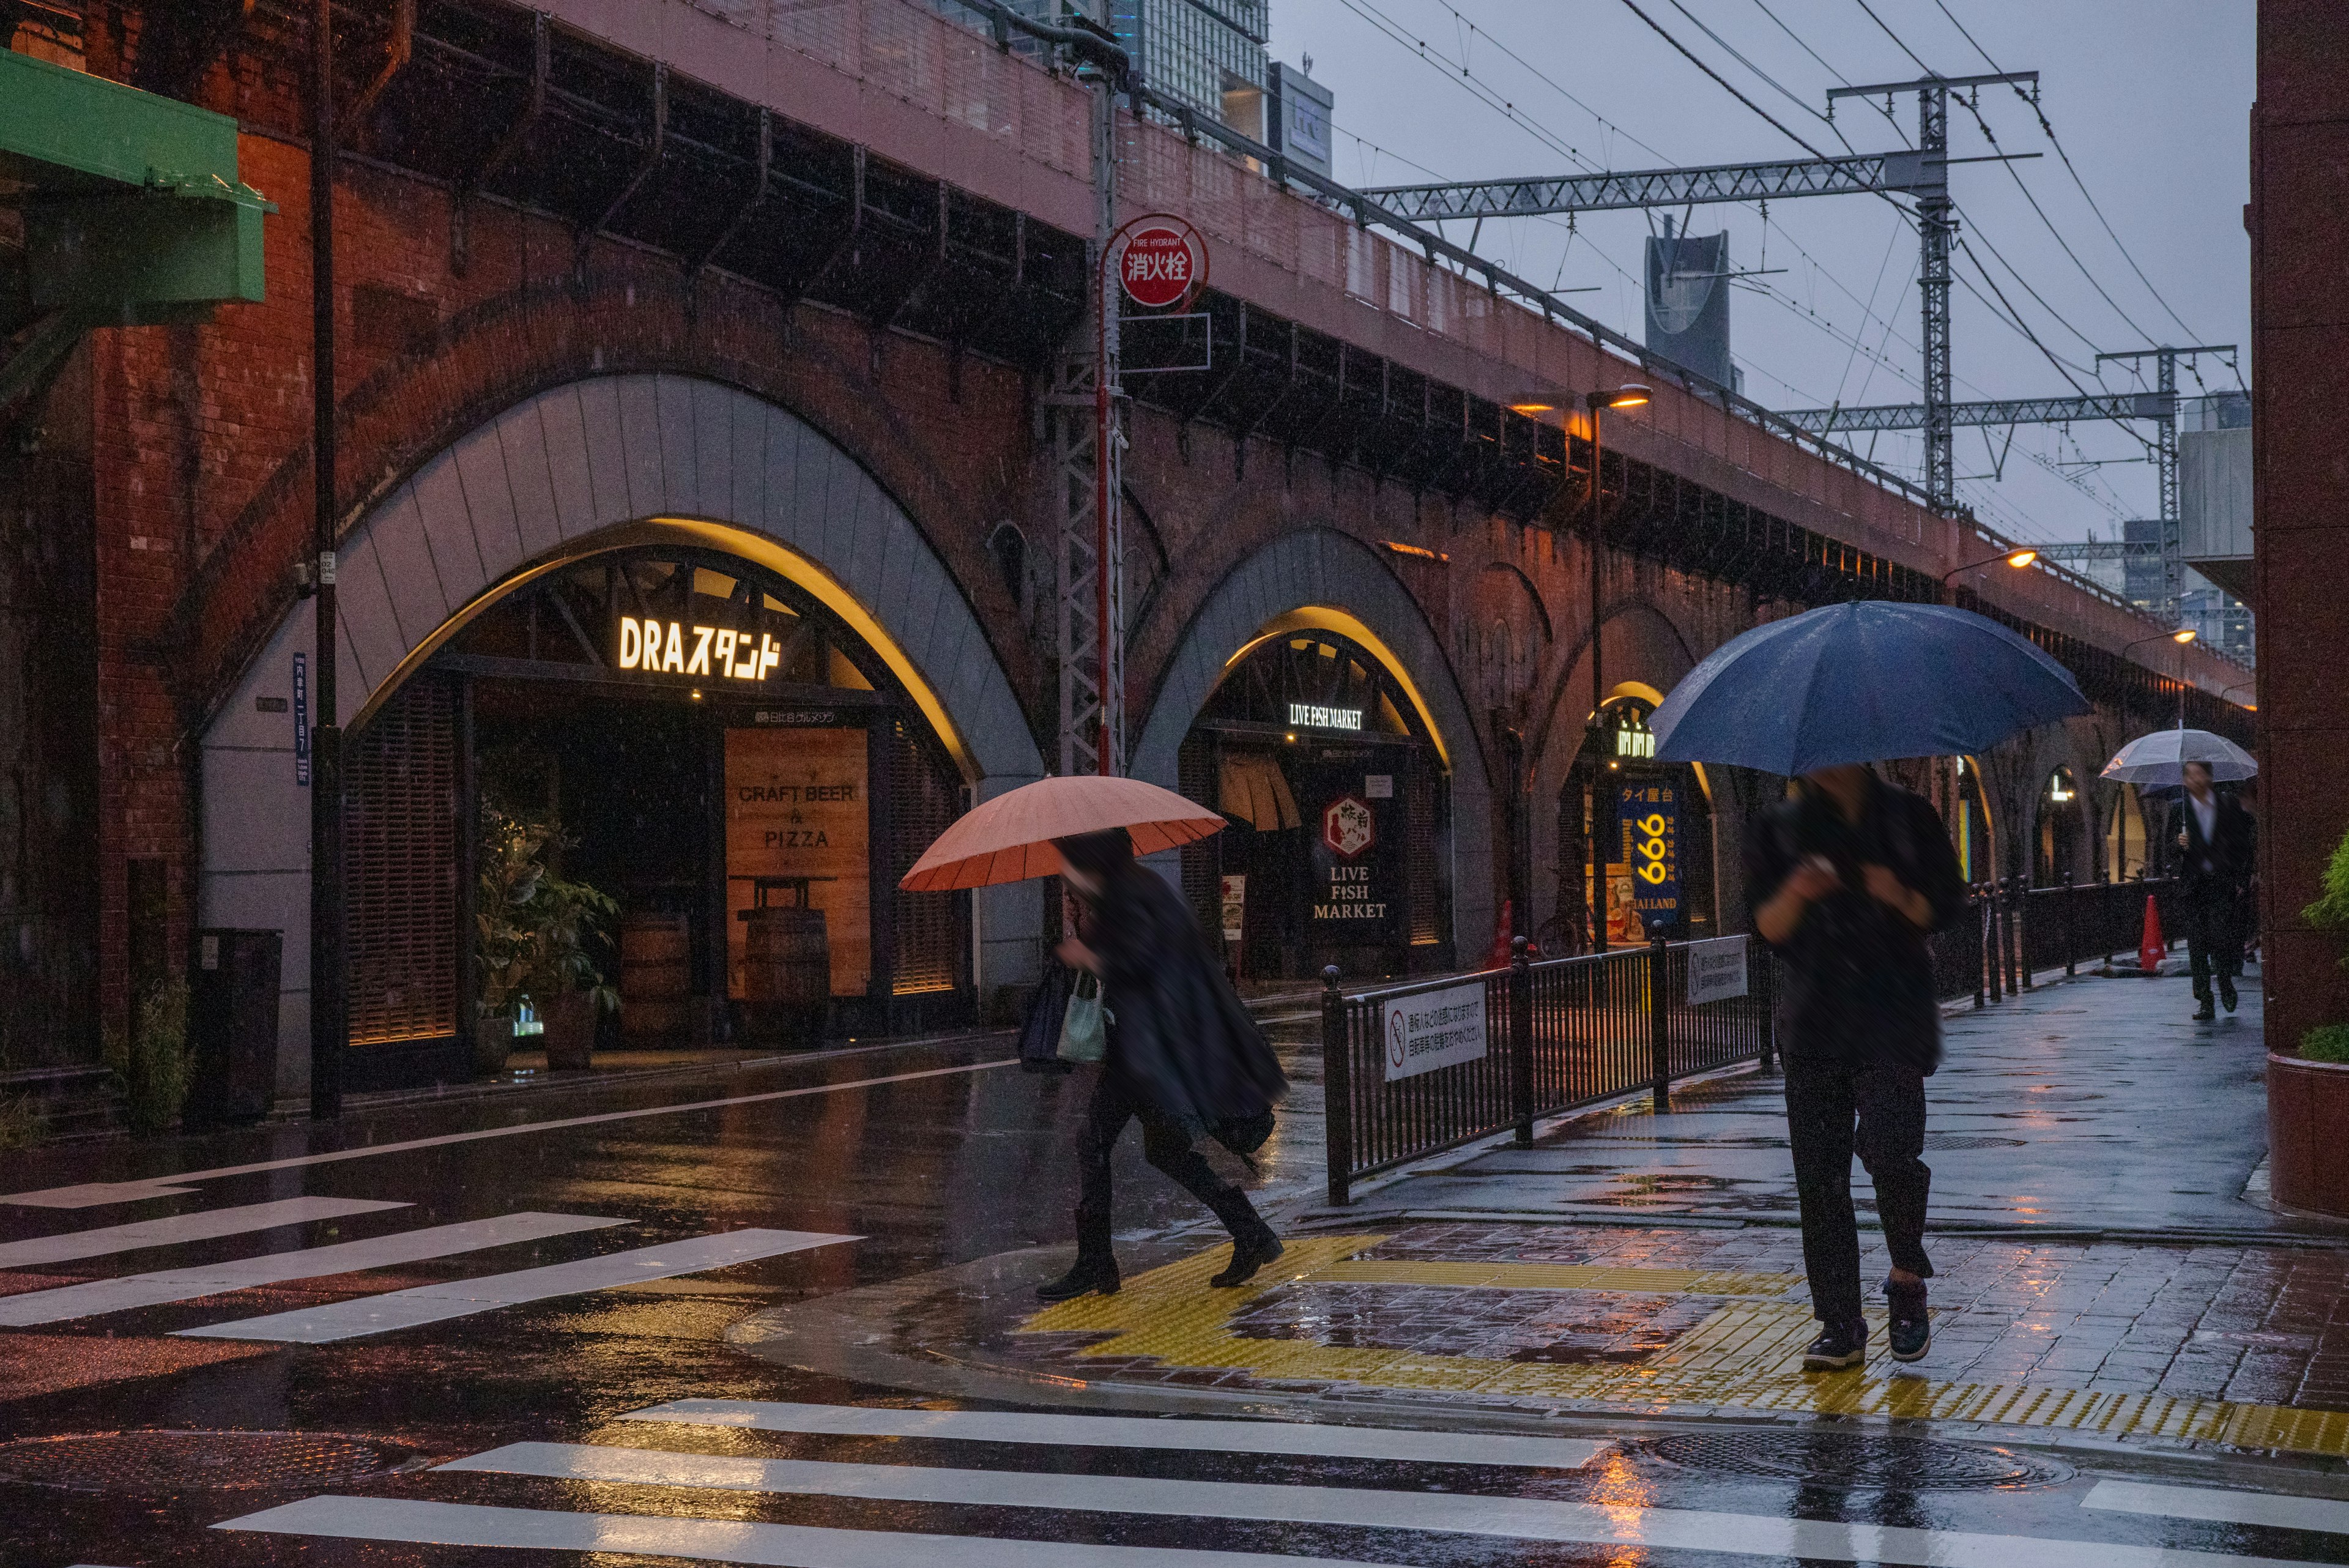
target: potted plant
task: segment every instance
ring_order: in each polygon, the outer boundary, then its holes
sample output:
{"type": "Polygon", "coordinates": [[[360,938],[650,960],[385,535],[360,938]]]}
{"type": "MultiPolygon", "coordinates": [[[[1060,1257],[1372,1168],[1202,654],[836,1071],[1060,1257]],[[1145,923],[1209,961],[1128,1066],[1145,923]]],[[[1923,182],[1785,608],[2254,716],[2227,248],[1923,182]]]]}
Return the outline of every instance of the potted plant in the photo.
{"type": "Polygon", "coordinates": [[[554,815],[510,812],[485,799],[481,808],[480,869],[476,898],[477,950],[482,979],[482,1011],[502,1032],[510,1050],[518,1006],[526,1002],[541,1023],[550,1067],[578,1069],[589,1065],[596,1012],[617,1010],[618,994],[605,981],[590,949],[609,942],[601,923],[618,913],[617,901],[586,884],[562,878],[551,862],[570,843],[554,815]]]}
{"type": "MultiPolygon", "coordinates": [[[[2349,1023],[2334,1022],[2312,1027],[2302,1035],[2297,1054],[2268,1054],[2271,1194],[2282,1204],[2333,1214],[2349,1214],[2349,1169],[2336,1157],[2337,1140],[2349,1123],[2349,1023]]],[[[2345,836],[2330,856],[2318,898],[2304,909],[2302,917],[2315,929],[2349,931],[2349,836],[2345,836]]]]}

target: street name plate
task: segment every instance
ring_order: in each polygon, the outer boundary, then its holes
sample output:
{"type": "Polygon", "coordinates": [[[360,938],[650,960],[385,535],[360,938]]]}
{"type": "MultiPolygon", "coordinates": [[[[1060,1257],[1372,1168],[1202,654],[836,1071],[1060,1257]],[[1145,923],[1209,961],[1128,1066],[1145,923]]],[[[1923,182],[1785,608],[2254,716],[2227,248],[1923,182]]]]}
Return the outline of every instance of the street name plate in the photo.
{"type": "Polygon", "coordinates": [[[1392,1082],[1457,1064],[1481,1059],[1487,1054],[1485,986],[1480,981],[1392,1000],[1383,1008],[1385,1081],[1392,1082]]]}
{"type": "Polygon", "coordinates": [[[1712,1002],[1743,997],[1748,994],[1747,937],[1741,935],[1693,942],[1688,945],[1688,974],[1687,1004],[1694,1006],[1712,1002]]]}

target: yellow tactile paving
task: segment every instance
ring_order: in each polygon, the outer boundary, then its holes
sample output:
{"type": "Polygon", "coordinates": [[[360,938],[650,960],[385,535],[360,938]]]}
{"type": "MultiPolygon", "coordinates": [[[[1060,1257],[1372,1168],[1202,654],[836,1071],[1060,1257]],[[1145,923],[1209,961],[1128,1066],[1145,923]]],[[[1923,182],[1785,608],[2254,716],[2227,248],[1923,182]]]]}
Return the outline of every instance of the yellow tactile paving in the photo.
{"type": "Polygon", "coordinates": [[[1089,1296],[1046,1309],[1026,1321],[1019,1332],[1106,1334],[1074,1353],[1082,1357],[1143,1357],[1175,1366],[1242,1370],[1259,1381],[1328,1384],[1577,1401],[1642,1413],[1733,1409],[1868,1415],[2219,1442],[2247,1448],[2349,1458],[2349,1413],[2030,1386],[1936,1383],[1923,1377],[1802,1373],[1798,1357],[1816,1330],[1807,1308],[1796,1302],[1744,1299],[1780,1294],[1797,1280],[1788,1275],[1492,1262],[1361,1259],[1386,1237],[1357,1235],[1293,1240],[1277,1266],[1239,1290],[1213,1291],[1206,1284],[1226,1256],[1220,1246],[1131,1279],[1118,1296],[1089,1296]],[[1268,1292],[1306,1279],[1353,1283],[1655,1293],[1730,1298],[1671,1345],[1638,1363],[1554,1364],[1324,1345],[1309,1339],[1245,1338],[1231,1332],[1232,1320],[1268,1292]]]}

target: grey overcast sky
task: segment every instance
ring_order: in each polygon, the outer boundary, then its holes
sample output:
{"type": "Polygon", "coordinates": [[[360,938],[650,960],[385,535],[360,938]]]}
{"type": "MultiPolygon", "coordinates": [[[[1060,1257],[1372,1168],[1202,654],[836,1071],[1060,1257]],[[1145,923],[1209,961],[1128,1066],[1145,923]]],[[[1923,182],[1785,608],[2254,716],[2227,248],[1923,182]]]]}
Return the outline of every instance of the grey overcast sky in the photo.
{"type": "MultiPolygon", "coordinates": [[[[1860,102],[1843,100],[1831,128],[1818,118],[1829,86],[1914,79],[1923,64],[1944,76],[2037,69],[2043,111],[2080,178],[2066,171],[2031,107],[2007,87],[1982,89],[1979,112],[1999,151],[2043,158],[1951,171],[1963,241],[1952,325],[1959,399],[2060,395],[2097,386],[2095,354],[2158,345],[2248,341],[2247,164],[2256,15],[2251,0],[1273,0],[1271,49],[1335,91],[1337,177],[1356,185],[1733,162],[1805,155],[1803,149],[1692,66],[1630,8],[1637,6],[1800,139],[1824,151],[1881,151],[1914,140],[1915,98],[1897,103],[1894,121],[1860,102]]],[[[1694,233],[1730,232],[1733,266],[1773,272],[1743,281],[1732,301],[1732,344],[1750,396],[1776,408],[1912,401],[1919,396],[1917,241],[1902,213],[1877,196],[1846,194],[1772,204],[1695,208],[1694,233]]],[[[2103,425],[1959,432],[1960,491],[1992,524],[2039,541],[2116,535],[2119,519],[2157,514],[2156,474],[2131,427],[2103,425]]],[[[1641,334],[1641,240],[1661,213],[1610,213],[1486,223],[1476,245],[1531,280],[1599,289],[1567,301],[1631,336],[1641,334]]],[[[1878,461],[1914,476],[1921,456],[1913,436],[1875,437],[1878,461]]],[[[1951,106],[1954,155],[1993,151],[1972,113],[1951,106]]],[[[2202,386],[2232,389],[2233,373],[2206,358],[2202,386]]],[[[2105,388],[2134,386],[2127,366],[2109,366],[2105,388]]]]}

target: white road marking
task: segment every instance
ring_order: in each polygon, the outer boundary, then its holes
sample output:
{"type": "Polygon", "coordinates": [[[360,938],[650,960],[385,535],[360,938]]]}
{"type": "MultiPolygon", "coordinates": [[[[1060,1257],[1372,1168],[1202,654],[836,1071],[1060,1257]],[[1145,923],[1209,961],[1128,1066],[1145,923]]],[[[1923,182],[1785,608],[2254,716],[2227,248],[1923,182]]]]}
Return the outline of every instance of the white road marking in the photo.
{"type": "Polygon", "coordinates": [[[436,1468],[445,1471],[485,1471],[575,1480],[935,1503],[1374,1528],[1548,1542],[1712,1552],[1742,1555],[1942,1568],[2287,1568],[2281,1560],[2143,1545],[1797,1520],[1766,1515],[1615,1506],[1518,1497],[1102,1476],[1009,1472],[758,1459],[567,1444],[521,1442],[436,1468]]]}
{"type": "Polygon", "coordinates": [[[194,1182],[361,1158],[486,1139],[857,1089],[1017,1065],[1017,1057],[994,1061],[631,1110],[487,1128],[211,1169],[116,1182],[85,1183],[0,1196],[0,1204],[75,1210],[187,1193],[194,1182]]]}
{"type": "Polygon", "coordinates": [[[1267,1420],[1248,1421],[869,1407],[777,1402],[686,1399],[630,1413],[625,1419],[812,1434],[1341,1458],[1557,1469],[1578,1469],[1614,1446],[1609,1442],[1529,1436],[1423,1431],[1267,1420]]]}
{"type": "Polygon", "coordinates": [[[2349,1501],[2206,1488],[2164,1486],[2116,1480],[2100,1480],[2082,1501],[2083,1508],[2349,1535],[2349,1501]]]}
{"type": "Polygon", "coordinates": [[[551,1298],[728,1267],[737,1263],[861,1239],[854,1236],[761,1229],[743,1229],[517,1272],[431,1284],[277,1314],[178,1331],[183,1336],[317,1344],[392,1331],[551,1298]]]}
{"type": "Polygon", "coordinates": [[[410,1206],[404,1202],[319,1197],[302,1197],[0,1243],[0,1267],[21,1267],[48,1264],[148,1248],[231,1236],[317,1220],[410,1206]]]}
{"type": "Polygon", "coordinates": [[[638,1555],[795,1568],[906,1568],[906,1564],[952,1563],[958,1568],[1387,1568],[1353,1560],[1177,1548],[1156,1548],[835,1529],[727,1520],[649,1515],[564,1512],[381,1498],[318,1496],[222,1522],[212,1528],[383,1542],[638,1555]]]}
{"type": "Polygon", "coordinates": [[[189,1300],[246,1288],[373,1269],[626,1223],[620,1219],[524,1212],[213,1264],[130,1275],[0,1297],[0,1326],[23,1326],[189,1300]]]}

